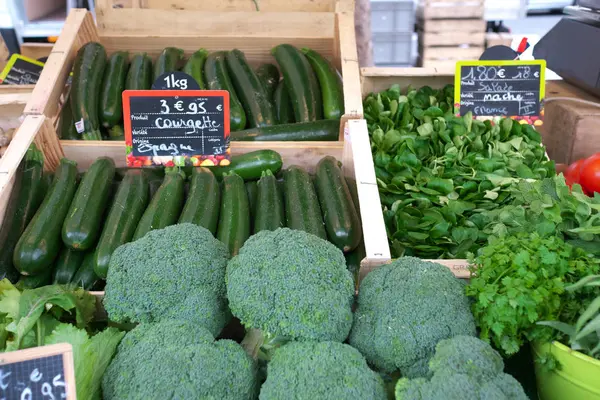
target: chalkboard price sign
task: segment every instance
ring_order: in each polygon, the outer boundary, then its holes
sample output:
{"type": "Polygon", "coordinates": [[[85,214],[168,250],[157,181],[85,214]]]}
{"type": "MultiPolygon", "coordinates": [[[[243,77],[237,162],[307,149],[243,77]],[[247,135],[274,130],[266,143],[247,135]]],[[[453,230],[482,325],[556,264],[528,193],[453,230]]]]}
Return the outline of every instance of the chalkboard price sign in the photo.
{"type": "Polygon", "coordinates": [[[44,63],[18,54],[13,54],[10,58],[0,76],[2,84],[20,85],[35,84],[38,80],[43,69],[44,63]]]}
{"type": "Polygon", "coordinates": [[[0,354],[0,400],[24,399],[29,400],[53,399],[57,400],[64,399],[70,400],[75,398],[75,384],[72,348],[70,344],[59,344],[0,354]]]}
{"type": "Polygon", "coordinates": [[[208,91],[198,90],[140,90],[140,91],[123,91],[124,124],[127,152],[127,165],[134,167],[157,165],[173,166],[178,165],[210,166],[227,164],[230,157],[229,144],[229,92],[221,90],[208,91]]]}
{"type": "Polygon", "coordinates": [[[541,112],[545,88],[545,71],[546,65],[544,60],[527,61],[523,60],[513,60],[509,61],[462,61],[457,63],[455,79],[455,106],[458,115],[464,115],[470,111],[474,116],[487,117],[502,117],[525,118],[538,117],[541,112]]]}

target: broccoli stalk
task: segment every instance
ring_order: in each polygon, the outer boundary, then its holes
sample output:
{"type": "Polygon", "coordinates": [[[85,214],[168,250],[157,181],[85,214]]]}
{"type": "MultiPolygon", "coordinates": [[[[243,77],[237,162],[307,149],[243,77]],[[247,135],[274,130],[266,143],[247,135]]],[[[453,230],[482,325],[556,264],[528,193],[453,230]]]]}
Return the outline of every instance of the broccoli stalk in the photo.
{"type": "Polygon", "coordinates": [[[247,331],[241,343],[242,346],[248,355],[255,360],[270,361],[275,350],[281,346],[289,342],[290,338],[282,336],[274,336],[263,332],[259,329],[251,328],[247,330],[247,331]]]}

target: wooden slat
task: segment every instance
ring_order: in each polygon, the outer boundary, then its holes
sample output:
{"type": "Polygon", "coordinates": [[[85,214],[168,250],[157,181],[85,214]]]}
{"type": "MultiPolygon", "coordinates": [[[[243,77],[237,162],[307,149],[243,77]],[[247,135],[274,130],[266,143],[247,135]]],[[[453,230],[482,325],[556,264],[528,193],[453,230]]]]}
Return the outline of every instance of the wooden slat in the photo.
{"type": "Polygon", "coordinates": [[[487,48],[499,45],[502,45],[510,47],[512,43],[513,39],[512,35],[508,33],[495,33],[491,32],[486,34],[486,46],[487,48]]]}
{"type": "Polygon", "coordinates": [[[128,8],[132,8],[145,9],[150,8],[166,10],[193,10],[223,12],[240,11],[251,11],[274,12],[280,11],[293,12],[330,12],[335,10],[336,0],[316,0],[302,1],[296,0],[292,1],[286,0],[229,0],[219,1],[185,0],[98,0],[96,3],[96,12],[100,15],[106,10],[128,8]]]}
{"type": "Polygon", "coordinates": [[[426,32],[444,32],[450,34],[454,34],[458,32],[486,32],[486,21],[479,19],[448,19],[446,20],[420,20],[418,23],[420,29],[426,32]]]}
{"type": "Polygon", "coordinates": [[[483,46],[486,38],[484,30],[480,32],[455,32],[455,34],[422,32],[419,33],[419,39],[423,47],[456,45],[474,45],[483,46]]]}
{"type": "MultiPolygon", "coordinates": [[[[12,175],[14,176],[8,180],[5,184],[3,189],[0,190],[0,221],[4,221],[6,211],[10,198],[11,192],[14,186],[16,176],[12,175]]],[[[0,182],[2,179],[0,177],[0,182]]]]}
{"type": "Polygon", "coordinates": [[[478,59],[484,51],[483,45],[478,47],[470,47],[466,48],[458,47],[429,47],[423,48],[421,54],[424,61],[435,61],[458,60],[478,59]]]}
{"type": "Polygon", "coordinates": [[[34,59],[40,59],[46,57],[48,57],[52,50],[54,44],[50,43],[24,43],[20,46],[21,54],[24,56],[34,59]]]}
{"type": "Polygon", "coordinates": [[[27,94],[31,94],[35,86],[34,84],[31,84],[27,85],[0,85],[0,95],[9,94],[20,94],[18,93],[27,94]]]}
{"type": "Polygon", "coordinates": [[[403,91],[410,86],[417,88],[424,86],[430,86],[434,88],[440,88],[448,84],[454,84],[454,73],[449,73],[433,68],[371,68],[361,68],[362,92],[363,97],[373,92],[379,92],[387,89],[394,84],[398,84],[403,91]]]}
{"type": "Polygon", "coordinates": [[[475,1],[476,2],[454,3],[438,3],[425,5],[421,5],[417,10],[417,17],[424,19],[447,19],[470,18],[483,18],[484,10],[484,6],[482,3],[475,1]]]}

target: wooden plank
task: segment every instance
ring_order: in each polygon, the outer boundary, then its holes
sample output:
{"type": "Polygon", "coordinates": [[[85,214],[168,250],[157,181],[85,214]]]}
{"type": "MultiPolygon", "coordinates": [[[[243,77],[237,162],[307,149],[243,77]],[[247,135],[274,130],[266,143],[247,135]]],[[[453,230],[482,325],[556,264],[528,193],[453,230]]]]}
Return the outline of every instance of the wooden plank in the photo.
{"type": "Polygon", "coordinates": [[[419,20],[418,25],[420,29],[426,32],[444,32],[450,34],[454,34],[457,32],[486,32],[486,21],[479,19],[447,19],[445,20],[419,20]]]}
{"type": "Polygon", "coordinates": [[[35,86],[35,85],[31,84],[29,85],[0,85],[0,95],[9,94],[17,94],[21,93],[26,94],[31,94],[35,86]]]}
{"type": "Polygon", "coordinates": [[[20,46],[21,54],[24,56],[35,59],[40,59],[49,56],[53,48],[54,44],[52,43],[24,43],[20,46]]]}
{"type": "Polygon", "coordinates": [[[448,19],[471,18],[483,18],[484,10],[484,5],[480,2],[476,1],[474,2],[452,3],[437,3],[418,6],[417,13],[418,18],[427,19],[448,19]]]}
{"type": "Polygon", "coordinates": [[[7,47],[1,35],[0,36],[0,71],[2,71],[6,65],[7,62],[10,56],[10,52],[7,47]]]}
{"type": "Polygon", "coordinates": [[[490,32],[486,34],[486,48],[493,47],[493,46],[502,45],[510,47],[512,43],[513,39],[512,35],[508,33],[498,33],[490,32]]]}
{"type": "Polygon", "coordinates": [[[422,49],[421,55],[424,61],[466,60],[473,59],[477,60],[484,50],[483,46],[472,46],[467,48],[459,47],[427,47],[422,49]]]}
{"type": "Polygon", "coordinates": [[[0,192],[0,221],[4,221],[4,218],[12,190],[13,189],[16,177],[14,175],[5,185],[3,189],[0,192]]]}
{"type": "Polygon", "coordinates": [[[219,2],[202,1],[194,0],[172,0],[168,1],[160,0],[97,0],[96,5],[96,12],[99,18],[103,15],[104,11],[112,9],[141,8],[145,9],[149,8],[167,10],[194,10],[224,12],[238,11],[287,12],[330,12],[335,10],[336,0],[330,0],[291,1],[281,0],[227,0],[219,2]]]}
{"type": "Polygon", "coordinates": [[[455,34],[427,32],[419,32],[419,39],[423,47],[438,46],[443,46],[473,45],[483,46],[485,42],[486,36],[485,31],[479,32],[455,32],[455,34]]]}
{"type": "Polygon", "coordinates": [[[386,68],[373,67],[369,68],[361,68],[362,86],[361,91],[363,97],[373,92],[379,92],[388,89],[391,85],[396,84],[400,85],[401,90],[405,91],[410,86],[417,88],[427,85],[436,88],[440,88],[448,84],[454,84],[454,73],[449,73],[433,68],[386,68]]]}

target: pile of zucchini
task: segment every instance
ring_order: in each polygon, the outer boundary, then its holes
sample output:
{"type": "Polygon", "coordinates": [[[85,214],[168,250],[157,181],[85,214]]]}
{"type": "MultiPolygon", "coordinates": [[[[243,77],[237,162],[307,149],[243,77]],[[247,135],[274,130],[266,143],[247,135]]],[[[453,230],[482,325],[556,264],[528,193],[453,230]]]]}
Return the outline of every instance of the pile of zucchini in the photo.
{"type": "Polygon", "coordinates": [[[314,177],[297,165],[282,171],[282,158],[276,151],[259,150],[233,157],[229,166],[209,168],[188,168],[116,169],[112,158],[99,157],[82,176],[78,175],[76,163],[67,159],[62,159],[47,190],[47,178],[42,173],[42,154],[33,152],[24,160],[11,204],[17,208],[2,225],[9,228],[0,232],[5,241],[0,254],[4,275],[15,281],[20,275],[27,277],[27,287],[36,287],[51,283],[75,284],[87,289],[101,288],[102,280],[107,274],[111,255],[120,245],[143,237],[147,232],[178,223],[192,223],[205,227],[227,246],[233,257],[252,233],[282,227],[303,230],[330,241],[346,253],[351,253],[361,245],[362,233],[356,200],[351,191],[354,185],[346,182],[339,163],[334,157],[326,156],[317,165],[314,177]]]}
{"type": "Polygon", "coordinates": [[[62,109],[59,130],[60,138],[66,140],[124,140],[123,129],[122,92],[126,90],[150,90],[155,79],[163,73],[180,70],[193,77],[201,89],[226,90],[230,93],[230,117],[231,141],[338,141],[340,118],[344,112],[342,81],[339,74],[329,61],[311,49],[300,49],[288,44],[281,44],[271,50],[277,65],[264,63],[255,70],[249,64],[243,52],[237,49],[210,53],[203,49],[198,50],[186,60],[183,50],[173,47],[165,48],[154,63],[146,53],[135,54],[130,62],[128,52],[122,51],[116,52],[109,57],[101,43],[89,42],[80,49],[75,60],[70,94],[62,109]]]}

